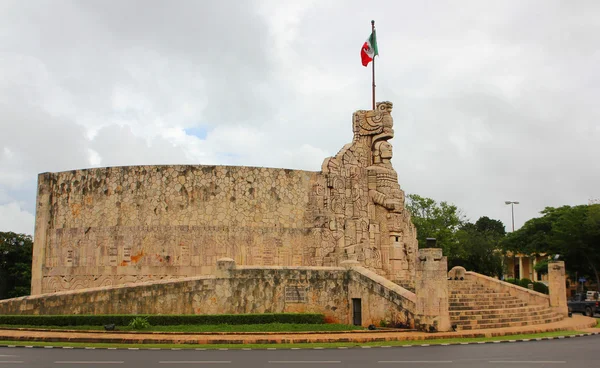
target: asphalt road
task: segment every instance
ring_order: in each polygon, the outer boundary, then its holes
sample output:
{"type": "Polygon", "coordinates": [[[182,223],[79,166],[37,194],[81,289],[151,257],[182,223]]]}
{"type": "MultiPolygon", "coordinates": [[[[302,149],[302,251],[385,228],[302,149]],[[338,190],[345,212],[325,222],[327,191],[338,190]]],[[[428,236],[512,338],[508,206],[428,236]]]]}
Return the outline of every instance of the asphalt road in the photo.
{"type": "Polygon", "coordinates": [[[555,340],[508,343],[497,343],[443,346],[373,348],[277,350],[229,350],[225,351],[171,350],[110,350],[102,349],[88,350],[84,349],[0,348],[0,367],[92,367],[113,366],[146,368],[155,367],[188,367],[192,366],[213,367],[240,367],[247,368],[268,367],[272,368],[285,367],[466,367],[509,367],[513,368],[526,367],[562,367],[577,368],[600,367],[600,336],[583,337],[555,340]]]}

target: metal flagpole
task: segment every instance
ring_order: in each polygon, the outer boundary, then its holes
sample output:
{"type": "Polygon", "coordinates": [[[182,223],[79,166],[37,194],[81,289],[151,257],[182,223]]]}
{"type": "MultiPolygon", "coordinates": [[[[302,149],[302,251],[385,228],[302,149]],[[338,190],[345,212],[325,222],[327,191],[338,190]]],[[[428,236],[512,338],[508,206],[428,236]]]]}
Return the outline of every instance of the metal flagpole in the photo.
{"type": "MultiPolygon", "coordinates": [[[[372,65],[372,107],[374,111],[376,109],[375,94],[375,86],[376,88],[375,81],[375,55],[373,56],[372,65]]],[[[372,35],[374,35],[375,31],[374,20],[371,21],[372,29],[372,35]]],[[[375,45],[371,45],[372,48],[375,45]]],[[[373,41],[375,40],[370,40],[373,41]]]]}

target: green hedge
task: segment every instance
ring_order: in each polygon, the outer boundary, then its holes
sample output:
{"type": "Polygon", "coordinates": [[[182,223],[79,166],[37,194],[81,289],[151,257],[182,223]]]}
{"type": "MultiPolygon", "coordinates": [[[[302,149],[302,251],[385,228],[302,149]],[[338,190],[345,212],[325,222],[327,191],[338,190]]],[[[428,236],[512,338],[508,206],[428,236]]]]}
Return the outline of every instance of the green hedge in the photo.
{"type": "Polygon", "coordinates": [[[533,285],[533,290],[541,293],[548,294],[549,294],[549,288],[543,283],[539,282],[535,282],[533,285]]]}
{"type": "Polygon", "coordinates": [[[167,325],[207,325],[228,324],[232,325],[253,324],[282,323],[307,324],[324,324],[324,315],[320,314],[306,313],[264,313],[266,314],[206,315],[96,315],[0,315],[0,325],[56,326],[79,326],[83,325],[92,326],[99,326],[107,324],[114,324],[118,326],[127,326],[134,317],[147,317],[149,323],[154,326],[167,325]]]}

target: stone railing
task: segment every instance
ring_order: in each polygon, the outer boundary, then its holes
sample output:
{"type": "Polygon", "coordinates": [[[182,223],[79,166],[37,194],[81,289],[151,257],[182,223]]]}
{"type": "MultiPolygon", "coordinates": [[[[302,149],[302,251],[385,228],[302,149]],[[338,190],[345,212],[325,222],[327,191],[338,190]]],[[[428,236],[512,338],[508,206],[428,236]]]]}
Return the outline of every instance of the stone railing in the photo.
{"type": "Polygon", "coordinates": [[[510,294],[510,295],[518,298],[530,305],[539,305],[550,306],[550,297],[547,295],[503,281],[474,272],[468,271],[465,274],[465,279],[481,285],[496,292],[505,292],[510,294]]]}
{"type": "Polygon", "coordinates": [[[202,276],[83,289],[9,299],[0,301],[0,314],[176,314],[220,314],[301,312],[322,313],[331,322],[353,324],[353,300],[360,299],[362,309],[361,325],[379,325],[381,321],[410,325],[414,320],[415,294],[359,265],[355,267],[297,267],[237,266],[232,258],[218,260],[215,275],[202,276]]]}

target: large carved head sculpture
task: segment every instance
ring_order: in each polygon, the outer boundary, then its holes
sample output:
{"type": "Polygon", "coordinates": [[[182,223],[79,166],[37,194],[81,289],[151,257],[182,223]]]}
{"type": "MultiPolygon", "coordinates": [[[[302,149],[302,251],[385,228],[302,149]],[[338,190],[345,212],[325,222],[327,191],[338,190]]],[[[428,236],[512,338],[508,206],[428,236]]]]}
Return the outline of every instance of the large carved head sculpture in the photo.
{"type": "Polygon", "coordinates": [[[386,101],[377,103],[375,110],[358,110],[353,115],[353,131],[356,139],[359,136],[373,136],[373,143],[377,141],[390,139],[394,137],[393,124],[391,113],[393,106],[391,102],[386,101]]]}

